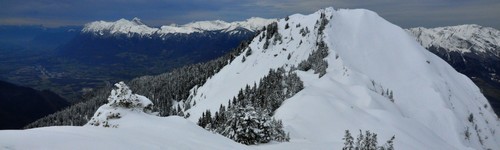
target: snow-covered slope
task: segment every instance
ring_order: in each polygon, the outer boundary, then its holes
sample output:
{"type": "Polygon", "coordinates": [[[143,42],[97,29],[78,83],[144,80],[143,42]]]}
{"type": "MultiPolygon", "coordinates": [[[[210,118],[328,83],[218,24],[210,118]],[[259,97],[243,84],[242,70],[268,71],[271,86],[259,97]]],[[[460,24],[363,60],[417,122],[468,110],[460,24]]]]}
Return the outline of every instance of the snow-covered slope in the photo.
{"type": "Polygon", "coordinates": [[[159,117],[154,115],[150,111],[153,104],[149,99],[143,96],[135,94],[122,82],[115,84],[117,89],[112,90],[111,94],[108,98],[109,102],[98,109],[88,124],[82,127],[49,127],[18,131],[16,130],[6,130],[0,132],[0,149],[30,150],[31,149],[59,149],[63,150],[70,149],[74,150],[79,149],[85,150],[92,149],[111,149],[124,150],[128,149],[132,150],[143,149],[153,150],[176,149],[211,149],[215,150],[222,149],[248,149],[247,147],[224,137],[220,135],[214,134],[201,128],[194,123],[180,117],[159,117]]]}
{"type": "Polygon", "coordinates": [[[388,22],[373,12],[360,9],[350,10],[327,8],[310,15],[294,15],[278,20],[276,34],[272,29],[261,33],[255,37],[243,53],[213,76],[203,86],[193,88],[189,99],[183,102],[189,103],[193,106],[184,112],[191,114],[187,121],[177,117],[158,118],[150,115],[138,116],[128,114],[119,120],[125,121],[119,128],[63,127],[54,127],[20,131],[0,131],[0,144],[6,148],[24,146],[23,140],[36,141],[25,145],[40,145],[49,149],[66,148],[49,145],[61,139],[77,139],[81,141],[69,144],[89,146],[91,148],[106,149],[94,145],[108,145],[117,146],[109,148],[140,149],[246,149],[342,149],[345,129],[355,133],[359,130],[369,130],[378,134],[379,144],[395,135],[395,149],[500,149],[500,136],[496,131],[500,130],[500,122],[487,101],[470,79],[457,72],[444,61],[426,50],[401,28],[388,22]],[[245,147],[194,126],[194,124],[205,110],[210,109],[213,114],[221,104],[226,105],[229,99],[237,95],[239,90],[247,85],[252,85],[268,74],[269,69],[283,67],[288,70],[307,59],[313,50],[317,49],[322,41],[328,46],[328,50],[326,74],[321,77],[312,71],[303,71],[295,70],[304,83],[304,89],[285,101],[274,113],[274,117],[282,120],[286,131],[290,133],[291,142],[274,143],[245,147]],[[39,142],[35,140],[35,136],[44,136],[46,140],[39,142]],[[392,91],[394,97],[392,102],[386,91],[392,91]],[[103,140],[113,140],[117,139],[121,145],[103,140]],[[329,22],[322,26],[325,19],[329,22]],[[246,54],[250,49],[252,54],[246,54]]]}
{"type": "Polygon", "coordinates": [[[417,28],[412,28],[407,30],[410,34],[414,35],[421,44],[425,47],[429,47],[434,46],[441,47],[447,49],[451,51],[457,51],[463,53],[490,53],[496,56],[496,57],[500,57],[500,31],[493,28],[487,27],[483,27],[478,25],[472,24],[467,25],[462,25],[445,27],[431,28],[430,29],[421,27],[417,28]]]}
{"type": "Polygon", "coordinates": [[[121,118],[119,128],[107,128],[87,126],[82,127],[70,126],[47,127],[25,130],[4,130],[0,132],[0,149],[13,150],[31,150],[35,149],[66,150],[87,150],[91,149],[98,150],[132,150],[143,149],[154,150],[177,149],[195,150],[200,148],[217,150],[224,149],[248,149],[247,147],[235,142],[220,135],[214,134],[201,128],[195,124],[180,117],[169,117],[163,118],[144,114],[130,113],[125,117],[121,118]]]}
{"type": "MultiPolygon", "coordinates": [[[[416,42],[403,29],[388,22],[373,12],[365,10],[335,10],[329,8],[310,15],[294,15],[278,21],[278,32],[284,41],[271,44],[268,49],[264,49],[265,40],[259,41],[263,33],[255,38],[249,47],[252,51],[251,55],[246,57],[246,61],[234,61],[200,87],[193,90],[191,103],[197,104],[187,111],[192,115],[188,119],[195,122],[206,109],[216,111],[221,104],[226,105],[229,99],[237,95],[239,90],[258,81],[272,68],[296,66],[311,53],[319,39],[323,39],[329,47],[327,74],[320,78],[311,72],[297,71],[304,82],[306,88],[286,101],[275,113],[275,117],[283,120],[286,130],[290,132],[292,142],[265,146],[271,149],[288,146],[293,148],[323,145],[340,149],[344,130],[348,129],[352,131],[369,130],[379,134],[379,139],[389,139],[392,134],[396,136],[395,147],[405,149],[481,149],[485,148],[500,149],[500,135],[494,131],[499,129],[499,121],[487,101],[476,86],[465,76],[457,72],[444,61],[426,50],[416,42]],[[323,34],[318,33],[317,23],[323,12],[329,20],[323,34]],[[381,93],[388,90],[394,92],[394,103],[381,93]],[[303,36],[300,31],[307,28],[311,32],[303,36]],[[466,133],[471,135],[466,138],[466,133]],[[470,116],[474,117],[469,121],[470,116]],[[286,58],[290,54],[290,59],[286,58]]],[[[242,54],[236,60],[244,59],[242,54]]]]}
{"type": "Polygon", "coordinates": [[[202,21],[194,22],[179,26],[174,24],[170,25],[161,26],[160,28],[149,27],[141,22],[139,18],[135,18],[131,21],[125,19],[121,19],[115,22],[97,21],[86,24],[82,31],[82,32],[87,33],[94,33],[99,35],[112,34],[116,34],[137,35],[146,36],[154,34],[164,35],[169,34],[181,33],[188,34],[198,32],[210,31],[214,31],[221,30],[225,32],[229,32],[234,31],[239,28],[248,30],[254,32],[260,30],[264,26],[277,20],[273,19],[266,19],[262,18],[252,17],[245,21],[227,22],[219,20],[211,21],[202,21]]]}

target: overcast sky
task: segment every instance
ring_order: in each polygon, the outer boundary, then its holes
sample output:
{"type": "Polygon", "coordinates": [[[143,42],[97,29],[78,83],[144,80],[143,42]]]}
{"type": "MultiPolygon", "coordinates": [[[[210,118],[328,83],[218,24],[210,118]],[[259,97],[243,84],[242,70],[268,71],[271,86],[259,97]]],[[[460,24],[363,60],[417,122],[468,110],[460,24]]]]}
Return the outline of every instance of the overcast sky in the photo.
{"type": "Polygon", "coordinates": [[[363,8],[373,10],[386,19],[405,28],[418,26],[431,27],[464,24],[477,24],[500,29],[500,0],[276,0],[272,1],[256,0],[0,0],[0,24],[19,25],[34,24],[48,26],[77,25],[82,25],[88,22],[98,20],[114,21],[121,18],[130,19],[134,17],[141,18],[144,23],[154,26],[164,25],[173,23],[183,24],[195,21],[220,19],[226,21],[235,21],[244,20],[250,17],[281,18],[295,13],[308,14],[325,7],[344,8],[363,8]]]}

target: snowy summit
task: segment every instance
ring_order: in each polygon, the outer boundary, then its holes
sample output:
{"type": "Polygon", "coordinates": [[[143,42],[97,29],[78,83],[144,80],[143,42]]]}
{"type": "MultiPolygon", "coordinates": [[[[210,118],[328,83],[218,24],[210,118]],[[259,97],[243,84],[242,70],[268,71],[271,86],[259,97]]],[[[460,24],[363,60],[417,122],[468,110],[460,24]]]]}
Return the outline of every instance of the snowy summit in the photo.
{"type": "MultiPolygon", "coordinates": [[[[154,96],[148,98],[155,101],[169,104],[186,119],[179,117],[161,117],[139,113],[129,113],[121,119],[117,128],[106,128],[90,126],[78,127],[50,127],[16,131],[0,131],[0,148],[9,149],[222,149],[258,149],[262,150],[299,149],[340,149],[348,147],[449,150],[490,149],[500,149],[500,121],[477,86],[467,77],[459,73],[444,61],[421,46],[403,29],[387,21],[372,11],[361,9],[354,10],[326,8],[309,15],[295,14],[270,24],[261,32],[235,52],[213,76],[209,76],[201,86],[193,86],[185,99],[156,100],[154,96]],[[370,142],[354,142],[361,130],[370,142]],[[249,147],[243,144],[257,144],[249,147]],[[280,135],[270,137],[265,134],[280,135]]],[[[195,23],[177,27],[191,31],[201,28],[218,29],[227,24],[221,21],[195,23]]],[[[204,68],[200,68],[202,72],[214,72],[204,68]]],[[[126,25],[136,24],[129,21],[126,25]]],[[[109,108],[106,103],[103,108],[109,108]]]]}

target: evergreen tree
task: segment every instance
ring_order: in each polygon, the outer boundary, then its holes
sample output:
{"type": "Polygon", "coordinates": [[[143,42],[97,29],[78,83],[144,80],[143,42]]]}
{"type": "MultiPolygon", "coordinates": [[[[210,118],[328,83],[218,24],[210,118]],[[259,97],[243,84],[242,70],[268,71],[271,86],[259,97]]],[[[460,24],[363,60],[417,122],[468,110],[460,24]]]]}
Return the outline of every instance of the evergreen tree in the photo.
{"type": "Polygon", "coordinates": [[[345,135],[343,139],[344,141],[344,148],[343,146],[342,150],[354,150],[354,140],[352,136],[349,131],[350,130],[345,130],[345,135]]]}
{"type": "Polygon", "coordinates": [[[115,84],[116,88],[112,90],[108,98],[108,103],[99,107],[99,108],[91,119],[87,124],[95,126],[112,127],[118,127],[118,124],[109,123],[110,121],[116,119],[120,119],[124,115],[119,112],[126,110],[131,111],[141,111],[152,115],[152,109],[153,103],[149,99],[145,97],[140,95],[134,94],[124,82],[120,82],[115,84]]]}
{"type": "Polygon", "coordinates": [[[396,136],[392,136],[390,140],[388,140],[384,146],[384,149],[387,150],[394,150],[394,145],[393,145],[395,137],[396,136]]]}
{"type": "Polygon", "coordinates": [[[251,55],[252,53],[252,49],[249,47],[245,54],[246,57],[247,55],[247,57],[251,55]]]}
{"type": "Polygon", "coordinates": [[[355,147],[356,150],[366,150],[363,148],[367,147],[365,146],[366,144],[364,138],[365,140],[365,138],[361,130],[359,130],[360,134],[358,136],[356,140],[355,147]]]}
{"type": "Polygon", "coordinates": [[[324,42],[323,41],[319,41],[318,43],[317,41],[317,49],[312,52],[307,59],[298,64],[298,69],[303,71],[307,71],[311,69],[315,70],[314,71],[314,73],[319,73],[320,78],[321,77],[325,74],[326,74],[326,68],[328,68],[328,64],[326,60],[324,60],[328,54],[328,48],[324,42]]]}

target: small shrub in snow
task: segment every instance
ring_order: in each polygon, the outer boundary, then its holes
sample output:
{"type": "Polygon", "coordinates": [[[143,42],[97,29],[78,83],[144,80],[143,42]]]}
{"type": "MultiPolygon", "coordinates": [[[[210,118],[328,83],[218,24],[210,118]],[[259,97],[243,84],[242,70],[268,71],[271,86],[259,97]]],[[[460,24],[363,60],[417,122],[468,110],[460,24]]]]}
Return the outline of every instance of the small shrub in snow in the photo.
{"type": "Polygon", "coordinates": [[[304,27],[306,28],[301,28],[301,30],[299,31],[302,36],[304,37],[309,33],[311,32],[309,31],[308,27],[304,27]]]}
{"type": "Polygon", "coordinates": [[[269,42],[270,41],[266,40],[263,46],[263,49],[267,49],[269,46],[269,42]]]}
{"type": "Polygon", "coordinates": [[[468,126],[466,126],[466,128],[464,132],[464,135],[466,140],[470,140],[470,138],[471,134],[468,126]]]}
{"type": "Polygon", "coordinates": [[[282,35],[279,33],[277,31],[273,39],[273,45],[276,45],[277,43],[278,40],[280,45],[281,43],[282,45],[283,40],[282,39],[282,35]]]}
{"type": "Polygon", "coordinates": [[[252,53],[252,49],[249,47],[245,54],[246,57],[247,55],[247,57],[251,55],[252,53]]]}
{"type": "Polygon", "coordinates": [[[472,123],[474,122],[474,117],[472,113],[471,112],[468,118],[468,121],[472,123]]]}

